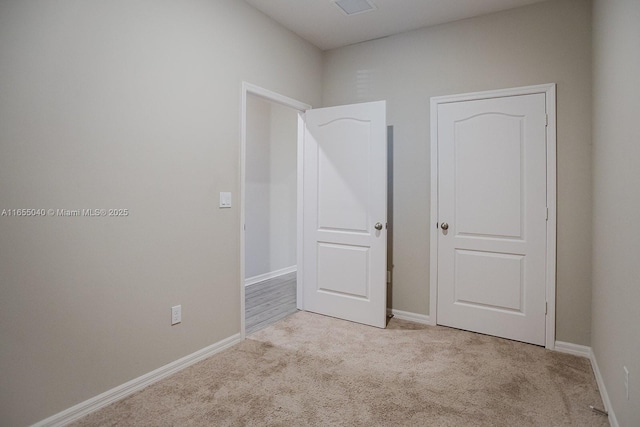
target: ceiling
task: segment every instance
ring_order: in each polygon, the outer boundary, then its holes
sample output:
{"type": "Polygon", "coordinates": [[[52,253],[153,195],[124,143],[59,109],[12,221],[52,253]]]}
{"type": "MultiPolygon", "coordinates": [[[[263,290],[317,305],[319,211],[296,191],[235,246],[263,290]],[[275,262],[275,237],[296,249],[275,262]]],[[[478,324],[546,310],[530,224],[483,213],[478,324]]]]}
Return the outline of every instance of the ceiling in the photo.
{"type": "Polygon", "coordinates": [[[545,0],[368,0],[375,6],[376,10],[348,16],[335,4],[335,0],[244,0],[284,26],[323,50],[331,49],[424,27],[445,23],[540,2],[545,0]]]}

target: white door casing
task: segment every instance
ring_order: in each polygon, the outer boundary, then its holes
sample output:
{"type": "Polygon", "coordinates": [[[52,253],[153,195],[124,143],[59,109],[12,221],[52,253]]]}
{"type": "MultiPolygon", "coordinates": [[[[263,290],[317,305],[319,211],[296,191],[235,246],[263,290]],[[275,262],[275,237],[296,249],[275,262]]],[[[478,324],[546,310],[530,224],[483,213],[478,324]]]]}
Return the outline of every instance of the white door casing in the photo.
{"type": "MultiPolygon", "coordinates": [[[[247,119],[247,97],[253,95],[263,98],[271,102],[285,106],[298,111],[300,116],[305,111],[311,109],[310,105],[247,82],[243,82],[241,88],[240,161],[239,175],[240,187],[240,195],[239,199],[240,211],[240,279],[239,283],[240,289],[240,314],[241,336],[244,340],[246,334],[245,319],[245,211],[246,177],[247,119]]],[[[301,288],[302,278],[301,260],[302,254],[302,155],[301,138],[299,133],[298,141],[297,180],[298,185],[297,194],[297,258],[297,301],[300,305],[302,292],[301,288]]]]}
{"type": "Polygon", "coordinates": [[[303,306],[305,310],[383,328],[386,326],[386,252],[387,180],[386,105],[384,101],[308,110],[304,116],[303,212],[303,306]]]}
{"type": "Polygon", "coordinates": [[[547,303],[555,300],[549,295],[550,287],[555,292],[555,127],[552,139],[546,123],[551,101],[555,104],[553,86],[547,85],[487,93],[434,98],[432,102],[432,124],[436,129],[433,133],[432,148],[436,193],[432,195],[432,252],[432,315],[439,324],[541,345],[553,346],[554,330],[547,316],[547,303]],[[548,207],[553,215],[553,221],[548,221],[548,207]],[[549,172],[553,173],[553,183],[549,182],[549,172]]]}

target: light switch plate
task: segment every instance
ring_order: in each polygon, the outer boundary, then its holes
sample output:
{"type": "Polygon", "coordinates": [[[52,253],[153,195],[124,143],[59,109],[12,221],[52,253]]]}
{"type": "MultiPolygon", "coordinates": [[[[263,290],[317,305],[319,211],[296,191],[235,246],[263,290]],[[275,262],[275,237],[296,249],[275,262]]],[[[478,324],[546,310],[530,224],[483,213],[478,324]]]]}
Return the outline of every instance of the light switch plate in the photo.
{"type": "Polygon", "coordinates": [[[230,208],[232,204],[231,201],[231,192],[220,192],[219,207],[222,208],[230,208]]]}
{"type": "Polygon", "coordinates": [[[179,305],[171,307],[171,317],[172,315],[171,325],[175,325],[176,324],[181,323],[181,305],[179,305]]]}

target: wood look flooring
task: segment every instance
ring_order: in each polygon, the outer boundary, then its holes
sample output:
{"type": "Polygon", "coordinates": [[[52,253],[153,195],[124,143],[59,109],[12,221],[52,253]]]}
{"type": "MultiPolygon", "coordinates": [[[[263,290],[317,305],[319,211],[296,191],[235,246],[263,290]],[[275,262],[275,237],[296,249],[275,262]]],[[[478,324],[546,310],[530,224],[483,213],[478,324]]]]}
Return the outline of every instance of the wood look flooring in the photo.
{"type": "Polygon", "coordinates": [[[246,334],[249,335],[270,325],[296,312],[296,271],[288,274],[284,275],[245,287],[245,318],[246,334]]]}

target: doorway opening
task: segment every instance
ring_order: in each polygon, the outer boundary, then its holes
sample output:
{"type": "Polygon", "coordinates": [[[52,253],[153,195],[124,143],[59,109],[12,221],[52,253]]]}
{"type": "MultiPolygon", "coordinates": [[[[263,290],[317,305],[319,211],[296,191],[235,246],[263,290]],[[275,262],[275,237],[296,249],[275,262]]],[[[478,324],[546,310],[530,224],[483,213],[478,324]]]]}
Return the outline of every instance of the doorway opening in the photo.
{"type": "Polygon", "coordinates": [[[298,115],[311,107],[310,106],[247,83],[242,85],[241,174],[241,332],[243,336],[257,331],[295,312],[298,306],[298,237],[299,217],[298,115]]]}

